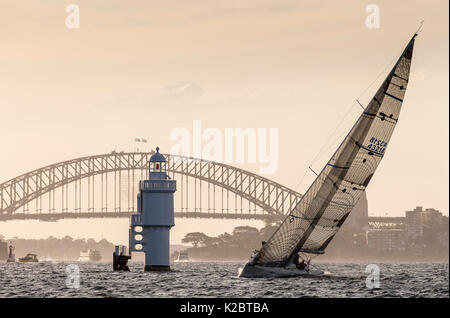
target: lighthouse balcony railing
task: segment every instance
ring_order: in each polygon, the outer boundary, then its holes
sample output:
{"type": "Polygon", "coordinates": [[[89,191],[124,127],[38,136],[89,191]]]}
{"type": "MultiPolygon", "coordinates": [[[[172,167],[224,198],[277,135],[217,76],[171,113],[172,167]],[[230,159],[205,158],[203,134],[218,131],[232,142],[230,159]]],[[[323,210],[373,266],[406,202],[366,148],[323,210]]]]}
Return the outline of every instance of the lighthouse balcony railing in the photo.
{"type": "Polygon", "coordinates": [[[140,183],[140,189],[145,190],[159,190],[163,191],[166,190],[170,190],[175,191],[176,189],[176,181],[174,180],[141,180],[140,183]],[[163,181],[165,182],[160,182],[163,181]]]}
{"type": "Polygon", "coordinates": [[[132,214],[131,217],[131,225],[137,226],[135,225],[141,225],[142,223],[142,215],[138,214],[132,214]]]}

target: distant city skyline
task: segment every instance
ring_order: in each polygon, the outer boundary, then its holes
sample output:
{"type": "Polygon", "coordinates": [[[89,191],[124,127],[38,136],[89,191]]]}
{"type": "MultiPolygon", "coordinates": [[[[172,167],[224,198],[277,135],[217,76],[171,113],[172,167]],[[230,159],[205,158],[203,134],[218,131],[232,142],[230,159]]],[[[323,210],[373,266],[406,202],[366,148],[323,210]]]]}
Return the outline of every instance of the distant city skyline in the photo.
{"type": "MultiPolygon", "coordinates": [[[[98,240],[105,238],[109,241],[118,244],[128,244],[128,237],[125,232],[129,225],[129,220],[125,218],[120,219],[65,219],[54,222],[49,222],[32,220],[26,221],[16,221],[0,222],[0,232],[6,239],[10,239],[14,237],[29,239],[36,238],[46,238],[50,236],[61,238],[67,235],[73,238],[92,238],[98,240]],[[22,224],[32,224],[35,228],[25,233],[18,235],[16,228],[7,226],[12,223],[19,227],[22,224]],[[105,231],[104,224],[105,222],[115,234],[104,235],[105,231]],[[75,227],[70,225],[74,223],[78,225],[75,227]],[[90,233],[86,235],[80,235],[80,233],[90,233]],[[50,234],[40,234],[42,233],[52,233],[50,234]]],[[[245,225],[254,226],[260,228],[264,226],[265,222],[257,220],[242,220],[218,219],[194,219],[176,218],[175,222],[176,226],[171,230],[171,244],[181,244],[181,240],[187,232],[200,231],[211,236],[216,236],[226,232],[231,233],[235,226],[245,225]],[[220,230],[210,225],[220,225],[220,230]]],[[[440,211],[431,207],[413,206],[399,214],[391,215],[384,213],[375,214],[368,212],[368,217],[406,217],[406,212],[416,210],[422,208],[426,211],[436,211],[449,218],[448,211],[440,211]]],[[[355,215],[353,210],[348,223],[355,215]]]]}

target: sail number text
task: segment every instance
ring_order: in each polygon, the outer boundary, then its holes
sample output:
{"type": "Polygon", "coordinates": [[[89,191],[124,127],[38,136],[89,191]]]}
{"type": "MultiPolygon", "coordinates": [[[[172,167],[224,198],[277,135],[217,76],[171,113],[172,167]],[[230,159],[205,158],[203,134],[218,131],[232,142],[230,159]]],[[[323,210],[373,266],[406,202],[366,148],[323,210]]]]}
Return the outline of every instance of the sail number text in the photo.
{"type": "Polygon", "coordinates": [[[370,140],[370,142],[367,148],[375,152],[383,154],[385,151],[387,146],[387,142],[383,141],[383,140],[372,137],[370,140]]]}

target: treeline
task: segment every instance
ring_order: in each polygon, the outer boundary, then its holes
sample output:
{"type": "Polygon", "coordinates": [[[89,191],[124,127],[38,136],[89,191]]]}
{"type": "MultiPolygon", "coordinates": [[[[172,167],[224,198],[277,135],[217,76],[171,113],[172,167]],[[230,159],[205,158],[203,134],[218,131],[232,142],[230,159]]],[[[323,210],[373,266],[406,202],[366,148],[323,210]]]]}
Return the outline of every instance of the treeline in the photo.
{"type": "Polygon", "coordinates": [[[69,236],[66,236],[62,238],[57,238],[50,236],[45,239],[24,239],[15,237],[7,240],[3,238],[3,240],[7,242],[9,247],[10,241],[15,248],[15,253],[16,259],[30,253],[37,254],[39,259],[44,259],[48,257],[56,261],[73,261],[79,258],[80,251],[90,249],[95,249],[101,252],[104,261],[108,261],[112,259],[112,254],[114,250],[114,244],[104,239],[97,241],[91,238],[87,239],[79,238],[75,239],[69,236]]]}
{"type": "MultiPolygon", "coordinates": [[[[405,251],[378,251],[368,248],[365,231],[357,231],[345,226],[339,231],[328,247],[324,255],[317,256],[316,261],[330,262],[339,261],[350,262],[383,261],[396,261],[400,262],[419,261],[448,261],[449,256],[448,241],[448,227],[441,231],[424,231],[424,236],[408,242],[405,251]]],[[[183,243],[192,244],[192,248],[187,249],[190,259],[200,261],[214,260],[235,261],[246,261],[255,249],[260,249],[262,241],[267,241],[280,224],[268,224],[260,230],[254,227],[242,226],[236,227],[231,233],[224,233],[216,237],[212,237],[200,232],[189,233],[182,239],[183,243]]]]}
{"type": "Polygon", "coordinates": [[[274,231],[278,228],[279,224],[267,224],[266,226],[259,230],[257,228],[249,226],[239,226],[234,228],[231,234],[226,232],[216,237],[212,237],[200,232],[196,232],[188,233],[182,240],[183,243],[188,243],[193,245],[193,247],[188,249],[190,259],[197,260],[239,260],[248,259],[252,251],[261,247],[262,241],[267,240],[274,231]]]}

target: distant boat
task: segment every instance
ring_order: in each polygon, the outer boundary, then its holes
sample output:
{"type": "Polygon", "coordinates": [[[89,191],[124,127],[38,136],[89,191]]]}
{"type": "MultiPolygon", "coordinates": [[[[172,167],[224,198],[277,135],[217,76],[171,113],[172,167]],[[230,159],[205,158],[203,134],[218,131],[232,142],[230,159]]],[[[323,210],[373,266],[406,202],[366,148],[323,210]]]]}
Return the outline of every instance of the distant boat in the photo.
{"type": "Polygon", "coordinates": [[[36,254],[34,254],[28,253],[27,255],[23,257],[18,259],[18,262],[25,263],[33,262],[37,262],[39,261],[36,254]]]}
{"type": "Polygon", "coordinates": [[[175,263],[182,262],[188,262],[190,261],[189,258],[188,252],[184,251],[182,251],[178,253],[178,257],[174,260],[175,263]]]}
{"type": "Polygon", "coordinates": [[[313,255],[323,254],[325,250],[355,206],[371,180],[376,169],[384,156],[388,144],[398,120],[409,79],[410,69],[416,33],[407,45],[399,59],[364,110],[346,137],[299,202],[290,212],[279,227],[267,241],[263,243],[260,250],[256,250],[239,274],[240,277],[277,277],[311,275],[323,275],[324,271],[317,268],[310,268],[310,262],[313,255]]]}
{"type": "Polygon", "coordinates": [[[80,255],[78,261],[81,262],[94,262],[101,261],[102,257],[101,253],[99,251],[95,250],[88,249],[87,251],[85,250],[80,252],[80,255]]]}
{"type": "Polygon", "coordinates": [[[41,260],[41,262],[50,263],[55,263],[55,262],[51,257],[47,255],[44,259],[41,260]]]}

